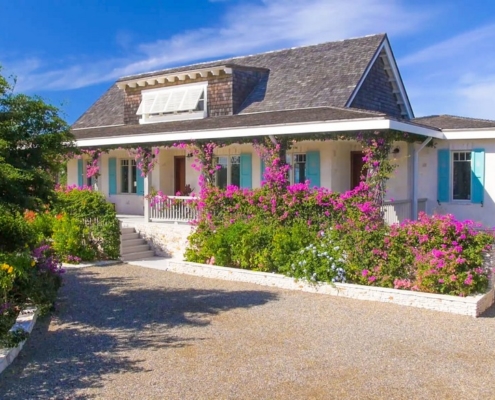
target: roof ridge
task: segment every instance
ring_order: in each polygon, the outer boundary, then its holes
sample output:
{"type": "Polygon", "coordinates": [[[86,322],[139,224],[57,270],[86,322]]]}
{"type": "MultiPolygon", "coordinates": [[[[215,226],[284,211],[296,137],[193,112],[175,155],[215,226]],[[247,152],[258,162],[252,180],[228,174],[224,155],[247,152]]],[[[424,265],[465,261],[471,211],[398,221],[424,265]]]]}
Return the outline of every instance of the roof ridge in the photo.
{"type": "Polygon", "coordinates": [[[485,121],[488,122],[495,122],[495,120],[480,118],[461,116],[454,115],[448,114],[435,114],[437,115],[432,115],[414,118],[415,120],[420,119],[436,118],[441,117],[447,117],[465,120],[485,121]]]}
{"type": "MultiPolygon", "coordinates": [[[[220,63],[226,61],[232,61],[244,58],[287,51],[320,46],[331,43],[337,43],[357,40],[380,36],[386,36],[386,33],[378,33],[363,36],[330,41],[322,42],[314,44],[297,46],[274,50],[250,54],[207,61],[200,61],[190,64],[180,65],[162,69],[123,76],[117,79],[117,82],[135,78],[144,75],[152,76],[156,74],[166,73],[167,71],[172,70],[180,69],[188,67],[193,67],[197,65],[215,63],[220,63]]],[[[242,67],[242,64],[238,65],[242,67]]]]}

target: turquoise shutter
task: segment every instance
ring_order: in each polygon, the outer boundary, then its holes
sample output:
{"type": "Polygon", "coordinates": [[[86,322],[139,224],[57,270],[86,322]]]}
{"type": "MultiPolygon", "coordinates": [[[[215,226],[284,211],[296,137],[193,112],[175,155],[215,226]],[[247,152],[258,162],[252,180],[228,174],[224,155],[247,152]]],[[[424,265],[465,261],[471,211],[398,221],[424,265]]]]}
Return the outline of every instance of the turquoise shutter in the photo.
{"type": "Polygon", "coordinates": [[[450,150],[446,149],[439,149],[437,153],[438,157],[437,182],[437,200],[440,202],[449,202],[450,198],[450,150]]]}
{"type": "Polygon", "coordinates": [[[240,187],[243,188],[248,188],[248,189],[252,188],[252,154],[240,154],[240,187]]]}
{"type": "Polygon", "coordinates": [[[136,188],[136,194],[142,196],[144,195],[144,177],[141,175],[142,171],[138,168],[137,167],[136,188]]]}
{"type": "Polygon", "coordinates": [[[78,186],[83,186],[84,184],[84,166],[83,161],[82,159],[78,159],[77,166],[77,170],[78,186]]]}
{"type": "Polygon", "coordinates": [[[113,195],[117,194],[117,173],[116,158],[113,157],[108,159],[108,167],[109,187],[109,195],[113,195]]]}
{"type": "Polygon", "coordinates": [[[260,159],[260,186],[262,186],[262,182],[263,182],[265,178],[264,177],[265,167],[266,169],[265,164],[263,159],[260,159]]]}
{"type": "Polygon", "coordinates": [[[311,187],[317,186],[318,188],[320,185],[320,155],[319,151],[312,151],[306,153],[306,177],[310,182],[311,187]]]}
{"type": "Polygon", "coordinates": [[[484,173],[485,153],[484,149],[473,149],[472,154],[472,170],[471,174],[472,176],[471,203],[483,203],[484,197],[484,173]]]}

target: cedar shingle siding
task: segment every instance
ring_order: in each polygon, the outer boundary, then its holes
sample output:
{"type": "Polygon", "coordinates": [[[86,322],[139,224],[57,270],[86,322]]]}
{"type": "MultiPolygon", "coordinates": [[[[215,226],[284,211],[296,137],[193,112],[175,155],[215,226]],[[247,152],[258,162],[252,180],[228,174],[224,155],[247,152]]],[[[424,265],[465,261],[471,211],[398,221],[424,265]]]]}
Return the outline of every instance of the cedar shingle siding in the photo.
{"type": "Polygon", "coordinates": [[[389,77],[384,68],[384,62],[379,56],[374,63],[359,90],[351,105],[354,108],[365,109],[383,112],[392,116],[399,118],[401,117],[401,111],[397,103],[397,99],[394,94],[391,83],[389,81],[389,77]]]}
{"type": "MultiPolygon", "coordinates": [[[[233,113],[236,114],[240,112],[251,103],[246,102],[247,98],[253,91],[260,82],[262,78],[268,76],[268,71],[252,71],[235,69],[233,72],[233,113]]],[[[261,101],[252,95],[251,101],[261,101]]]]}

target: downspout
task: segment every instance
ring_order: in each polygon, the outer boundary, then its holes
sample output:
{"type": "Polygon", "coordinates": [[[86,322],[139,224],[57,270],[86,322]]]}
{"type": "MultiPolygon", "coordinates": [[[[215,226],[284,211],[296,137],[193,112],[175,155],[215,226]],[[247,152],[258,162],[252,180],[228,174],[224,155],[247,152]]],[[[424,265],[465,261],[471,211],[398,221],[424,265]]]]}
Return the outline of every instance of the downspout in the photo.
{"type": "Polygon", "coordinates": [[[274,135],[269,135],[269,138],[274,145],[277,145],[278,144],[274,135]]]}
{"type": "Polygon", "coordinates": [[[424,147],[432,140],[432,137],[428,137],[421,145],[419,148],[414,150],[413,159],[413,177],[412,200],[412,220],[417,220],[418,216],[418,191],[419,169],[419,154],[424,147]]]}

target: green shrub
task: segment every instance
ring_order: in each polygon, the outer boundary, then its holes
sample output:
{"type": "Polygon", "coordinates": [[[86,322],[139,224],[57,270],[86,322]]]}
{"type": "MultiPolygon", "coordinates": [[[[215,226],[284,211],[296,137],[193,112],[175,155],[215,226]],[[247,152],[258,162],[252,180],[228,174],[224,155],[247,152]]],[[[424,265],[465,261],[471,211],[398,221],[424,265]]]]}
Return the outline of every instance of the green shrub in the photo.
{"type": "Polygon", "coordinates": [[[34,230],[31,226],[20,213],[10,211],[0,205],[0,252],[14,252],[19,249],[25,248],[27,246],[33,247],[36,243],[36,234],[34,230]]]}
{"type": "Polygon", "coordinates": [[[57,191],[57,198],[52,211],[58,217],[53,226],[54,249],[66,260],[71,256],[79,257],[84,260],[91,261],[97,259],[117,259],[120,254],[120,227],[113,204],[108,203],[102,194],[89,189],[67,188],[57,191]]]}
{"type": "Polygon", "coordinates": [[[77,256],[86,261],[94,261],[97,257],[97,249],[91,245],[90,234],[90,228],[84,224],[84,222],[77,218],[73,218],[66,214],[59,214],[54,223],[53,228],[53,247],[59,256],[65,260],[70,256],[77,256]]]}
{"type": "Polygon", "coordinates": [[[24,296],[23,303],[33,303],[37,308],[41,315],[48,313],[52,308],[57,296],[58,291],[62,284],[62,275],[65,271],[61,267],[61,263],[53,248],[47,244],[42,244],[32,251],[32,257],[29,266],[23,275],[16,279],[14,288],[24,296]]]}
{"type": "Polygon", "coordinates": [[[48,212],[36,213],[33,218],[30,220],[30,224],[33,230],[36,237],[36,243],[38,244],[51,238],[53,234],[54,225],[55,221],[55,216],[48,212]]]}
{"type": "Polygon", "coordinates": [[[31,263],[31,258],[26,248],[16,253],[0,253],[0,347],[14,347],[27,337],[21,331],[9,332],[25,303],[25,294],[20,290],[16,284],[19,281],[25,279],[29,270],[31,263]]]}
{"type": "Polygon", "coordinates": [[[270,241],[270,246],[268,250],[267,259],[270,264],[270,271],[286,273],[292,264],[294,255],[307,246],[316,240],[317,235],[317,231],[308,227],[307,223],[300,221],[296,221],[291,225],[280,225],[274,230],[274,234],[270,241]]]}

